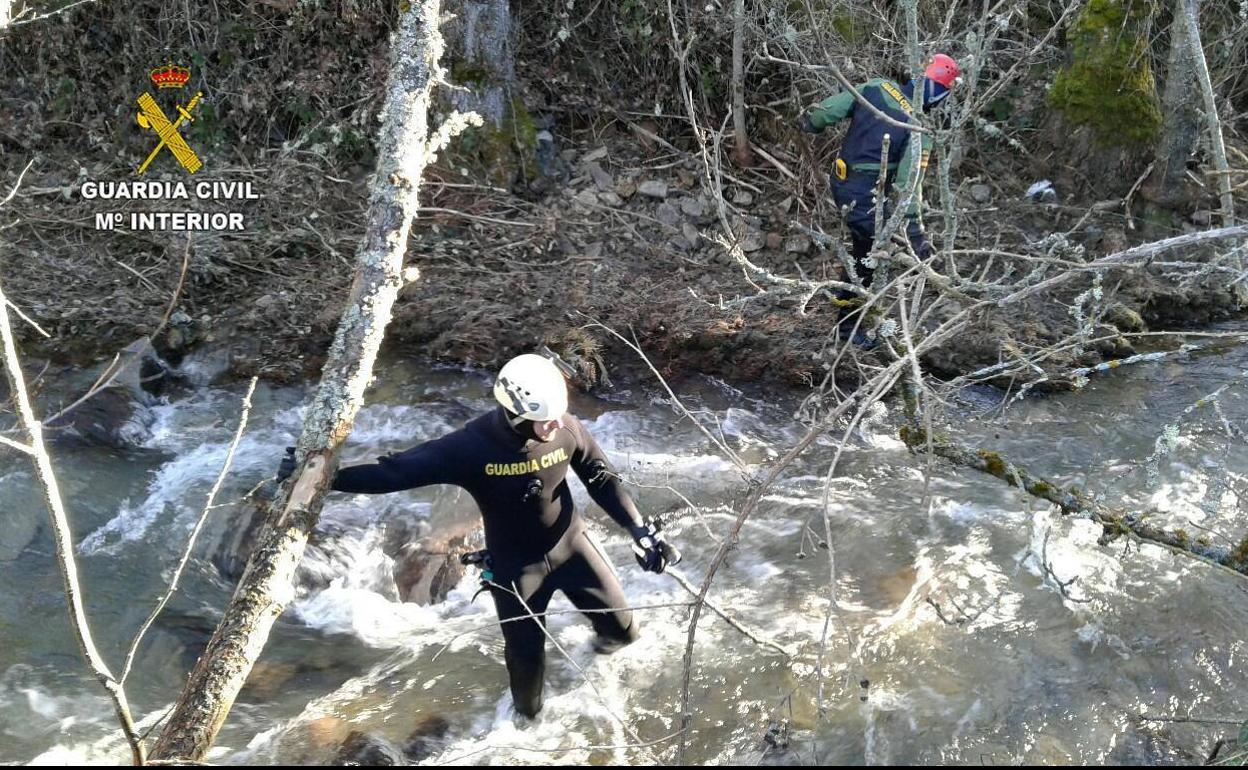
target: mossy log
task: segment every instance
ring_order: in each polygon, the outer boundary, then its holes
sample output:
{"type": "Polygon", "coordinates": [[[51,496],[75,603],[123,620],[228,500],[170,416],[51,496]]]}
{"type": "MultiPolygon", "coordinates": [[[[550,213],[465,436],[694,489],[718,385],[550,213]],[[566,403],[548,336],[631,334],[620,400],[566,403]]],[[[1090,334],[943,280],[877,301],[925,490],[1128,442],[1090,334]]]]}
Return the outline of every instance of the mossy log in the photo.
{"type": "Polygon", "coordinates": [[[964,467],[986,473],[1059,507],[1064,515],[1083,515],[1101,524],[1104,530],[1103,542],[1128,533],[1142,539],[1225,567],[1248,577],[1248,535],[1234,548],[1219,548],[1199,538],[1194,539],[1183,529],[1168,530],[1149,521],[1147,513],[1134,513],[1113,509],[1092,499],[1077,489],[1063,487],[1034,474],[994,451],[973,449],[942,434],[929,433],[922,428],[911,425],[900,429],[900,437],[912,451],[931,453],[964,467]]]}

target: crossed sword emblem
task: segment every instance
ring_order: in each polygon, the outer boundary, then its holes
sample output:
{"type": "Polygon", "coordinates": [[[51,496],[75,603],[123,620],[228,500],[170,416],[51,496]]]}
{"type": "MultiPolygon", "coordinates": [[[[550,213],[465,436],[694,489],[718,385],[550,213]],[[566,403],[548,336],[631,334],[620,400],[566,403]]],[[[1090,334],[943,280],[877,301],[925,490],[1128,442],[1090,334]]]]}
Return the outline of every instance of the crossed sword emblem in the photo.
{"type": "Polygon", "coordinates": [[[160,141],[137,170],[137,174],[142,174],[163,148],[168,147],[180,164],[193,174],[202,167],[203,163],[178,132],[178,127],[185,121],[194,121],[191,113],[202,96],[202,92],[197,92],[186,106],[177,106],[179,116],[172,123],[148,91],[138,97],[137,102],[141,110],[136,116],[137,123],[144,128],[150,128],[160,137],[160,141]]]}

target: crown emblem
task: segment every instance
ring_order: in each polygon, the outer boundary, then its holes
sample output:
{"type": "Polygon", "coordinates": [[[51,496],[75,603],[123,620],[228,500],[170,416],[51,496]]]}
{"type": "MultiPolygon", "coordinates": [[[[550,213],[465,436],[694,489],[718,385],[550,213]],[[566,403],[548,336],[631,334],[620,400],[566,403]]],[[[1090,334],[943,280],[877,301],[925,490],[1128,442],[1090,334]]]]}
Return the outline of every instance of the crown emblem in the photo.
{"type": "Polygon", "coordinates": [[[190,74],[189,68],[174,65],[171,62],[163,66],[155,68],[150,71],[150,78],[157,88],[183,88],[189,80],[190,74]]]}

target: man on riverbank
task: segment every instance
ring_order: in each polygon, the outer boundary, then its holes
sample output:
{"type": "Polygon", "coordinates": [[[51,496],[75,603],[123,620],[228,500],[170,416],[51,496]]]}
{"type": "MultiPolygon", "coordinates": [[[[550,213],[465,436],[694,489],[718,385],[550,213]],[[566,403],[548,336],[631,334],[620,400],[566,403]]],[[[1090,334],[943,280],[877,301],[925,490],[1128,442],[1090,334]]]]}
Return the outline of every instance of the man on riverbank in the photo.
{"type": "MultiPolygon", "coordinates": [[[[577,418],[568,413],[567,382],[556,363],[541,355],[525,354],[512,359],[500,371],[492,392],[500,406],[449,434],[371,463],[341,468],[333,479],[333,491],[379,494],[438,484],[452,484],[466,489],[477,503],[483,519],[488,556],[489,583],[505,640],[505,659],[517,712],[533,718],[542,708],[546,608],[558,589],[588,618],[596,633],[595,649],[606,655],[638,639],[638,626],[612,566],[576,511],[566,478],[569,468],[575,471],[596,503],[633,537],[638,564],[656,574],[680,560],[679,552],[663,540],[654,525],[646,525],[602,450],[577,418]]],[[[279,481],[294,471],[293,456],[283,461],[279,481]]]]}
{"type": "MultiPolygon", "coordinates": [[[[900,85],[886,78],[876,78],[856,87],[857,97],[850,91],[844,91],[826,99],[804,112],[798,119],[798,126],[803,132],[818,133],[848,118],[850,123],[830,179],[833,199],[842,212],[851,236],[854,268],[864,287],[871,285],[875,267],[867,258],[875,236],[876,206],[875,195],[882,164],[888,164],[883,195],[888,196],[898,179],[905,185],[911,173],[910,130],[903,126],[912,121],[916,85],[912,80],[900,85]],[[887,158],[883,158],[886,135],[888,137],[887,158]]],[[[925,111],[940,105],[958,80],[960,72],[957,62],[945,54],[936,54],[928,65],[923,82],[923,106],[925,111]]],[[[919,195],[917,189],[907,211],[907,235],[917,256],[927,258],[931,252],[919,220],[919,195]]],[[[858,324],[858,312],[842,312],[839,323],[844,337],[858,324]]],[[[931,144],[929,134],[922,136],[921,165],[926,167],[931,144]]],[[[863,344],[867,341],[861,330],[854,337],[854,343],[863,344]]],[[[848,300],[857,295],[843,290],[837,299],[848,300]]],[[[892,206],[885,200],[884,219],[892,214],[892,206]]]]}

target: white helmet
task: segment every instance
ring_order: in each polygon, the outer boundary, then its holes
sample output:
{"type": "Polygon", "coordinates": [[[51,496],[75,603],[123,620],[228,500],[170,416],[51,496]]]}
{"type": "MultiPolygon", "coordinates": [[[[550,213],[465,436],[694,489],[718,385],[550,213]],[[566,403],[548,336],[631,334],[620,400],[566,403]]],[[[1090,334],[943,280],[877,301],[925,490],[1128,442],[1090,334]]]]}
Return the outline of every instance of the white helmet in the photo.
{"type": "Polygon", "coordinates": [[[507,362],[498,374],[493,390],[496,399],[512,416],[535,421],[544,421],[558,419],[568,410],[568,398],[566,382],[558,367],[550,360],[537,354],[522,354],[507,362]]]}

